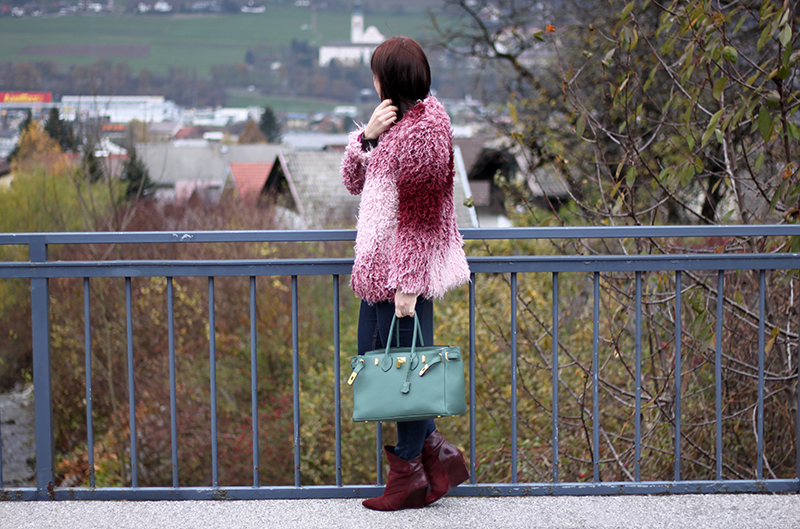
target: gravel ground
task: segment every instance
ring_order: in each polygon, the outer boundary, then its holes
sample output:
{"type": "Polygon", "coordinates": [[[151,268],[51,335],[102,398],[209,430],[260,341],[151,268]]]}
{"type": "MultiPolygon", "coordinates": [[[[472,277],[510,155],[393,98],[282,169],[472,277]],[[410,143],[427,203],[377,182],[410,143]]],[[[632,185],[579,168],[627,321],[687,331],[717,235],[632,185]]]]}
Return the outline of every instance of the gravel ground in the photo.
{"type": "Polygon", "coordinates": [[[373,512],[362,507],[359,500],[299,500],[119,502],[0,502],[0,527],[7,529],[83,528],[88,529],[219,529],[303,528],[326,529],[487,528],[496,529],[515,528],[624,529],[639,528],[678,529],[691,528],[714,529],[792,529],[800,527],[800,497],[796,495],[743,495],[586,497],[472,498],[446,498],[424,509],[393,512],[373,512]]]}
{"type": "Polygon", "coordinates": [[[2,457],[2,477],[3,485],[8,488],[30,486],[35,485],[35,444],[33,386],[27,386],[26,388],[10,393],[0,395],[0,429],[2,457]]]}

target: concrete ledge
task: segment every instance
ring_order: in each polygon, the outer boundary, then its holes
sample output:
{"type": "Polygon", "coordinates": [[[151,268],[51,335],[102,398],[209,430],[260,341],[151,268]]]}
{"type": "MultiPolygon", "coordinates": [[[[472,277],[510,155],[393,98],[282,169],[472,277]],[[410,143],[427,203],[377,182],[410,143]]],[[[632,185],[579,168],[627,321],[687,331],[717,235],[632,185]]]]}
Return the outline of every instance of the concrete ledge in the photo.
{"type": "Polygon", "coordinates": [[[346,499],[318,500],[188,501],[133,502],[0,502],[0,526],[4,529],[43,529],[47,528],[118,529],[254,529],[269,528],[360,529],[375,528],[386,529],[418,527],[427,529],[484,528],[647,528],[678,528],[730,529],[768,528],[783,529],[800,527],[800,495],[762,495],[742,494],[738,495],[697,495],[675,496],[476,498],[446,498],[424,509],[386,513],[370,511],[360,506],[360,500],[346,499]]]}

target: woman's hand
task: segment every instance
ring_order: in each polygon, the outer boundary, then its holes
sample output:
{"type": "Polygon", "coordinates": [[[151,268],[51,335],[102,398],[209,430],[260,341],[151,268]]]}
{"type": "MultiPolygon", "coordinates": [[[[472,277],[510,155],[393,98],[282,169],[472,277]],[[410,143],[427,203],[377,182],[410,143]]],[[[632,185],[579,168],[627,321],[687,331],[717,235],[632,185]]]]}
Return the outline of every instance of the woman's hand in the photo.
{"type": "Polygon", "coordinates": [[[367,140],[376,139],[396,121],[398,108],[392,105],[392,101],[387,99],[381,102],[376,108],[363,132],[363,138],[367,140]]]}
{"type": "Polygon", "coordinates": [[[395,294],[395,313],[398,318],[401,318],[407,316],[414,316],[417,294],[408,294],[404,293],[398,288],[395,294]]]}

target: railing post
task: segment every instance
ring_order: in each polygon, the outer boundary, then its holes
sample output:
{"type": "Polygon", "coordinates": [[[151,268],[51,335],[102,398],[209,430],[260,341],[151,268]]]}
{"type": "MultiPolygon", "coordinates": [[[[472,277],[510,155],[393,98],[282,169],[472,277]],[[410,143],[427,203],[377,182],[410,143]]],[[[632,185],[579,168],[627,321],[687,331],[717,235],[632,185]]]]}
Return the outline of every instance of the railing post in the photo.
{"type": "Polygon", "coordinates": [[[593,326],[592,353],[592,454],[593,482],[596,483],[600,482],[599,455],[600,446],[599,439],[599,424],[600,420],[599,409],[599,272],[594,272],[593,277],[593,310],[592,314],[593,326]]]}
{"type": "Polygon", "coordinates": [[[765,270],[759,270],[759,314],[758,337],[758,375],[757,398],[757,424],[756,428],[757,462],[757,468],[756,479],[760,481],[763,480],[764,449],[764,402],[765,380],[765,322],[766,318],[765,301],[766,293],[765,274],[765,270]]]}
{"type": "Polygon", "coordinates": [[[298,276],[293,275],[291,279],[291,292],[292,306],[291,310],[292,324],[292,339],[293,387],[293,428],[294,450],[294,487],[301,487],[301,453],[300,449],[301,442],[300,429],[299,370],[299,317],[298,294],[298,276]]]}
{"type": "Polygon", "coordinates": [[[333,290],[334,316],[333,329],[334,351],[334,390],[335,424],[335,452],[336,486],[341,488],[342,484],[342,461],[341,408],[341,377],[340,354],[340,308],[339,275],[334,273],[333,278],[333,290]]]}
{"type": "MultiPolygon", "coordinates": [[[[34,392],[37,496],[39,500],[51,499],[54,486],[54,451],[52,405],[52,392],[50,350],[49,286],[47,278],[31,278],[31,289],[32,339],[34,392]]],[[[48,258],[47,253],[47,245],[43,238],[35,238],[29,246],[30,262],[46,262],[48,258]]]]}
{"type": "Polygon", "coordinates": [[[125,277],[125,293],[127,348],[128,386],[129,411],[131,471],[131,488],[138,488],[138,437],[136,423],[135,377],[135,373],[133,335],[133,327],[132,286],[131,277],[125,277]]]}
{"type": "Polygon", "coordinates": [[[216,358],[215,304],[215,286],[214,277],[208,277],[208,284],[209,314],[209,342],[210,346],[209,357],[211,424],[212,464],[212,487],[219,487],[218,442],[217,407],[216,358]]]}
{"type": "Polygon", "coordinates": [[[674,406],[675,422],[674,457],[674,481],[681,481],[681,416],[682,360],[681,356],[682,350],[682,316],[681,301],[682,303],[681,270],[675,272],[676,289],[675,306],[675,388],[674,406]]]}
{"type": "Polygon", "coordinates": [[[715,412],[716,434],[716,477],[717,481],[722,481],[722,468],[723,464],[722,455],[722,388],[722,340],[724,309],[724,271],[720,270],[718,274],[717,297],[716,345],[715,352],[715,412]]]}
{"type": "Polygon", "coordinates": [[[518,433],[517,429],[518,425],[517,394],[517,371],[518,367],[517,362],[517,274],[512,272],[510,277],[511,285],[511,329],[510,333],[511,347],[511,482],[514,484],[518,483],[518,433]]]}
{"type": "Polygon", "coordinates": [[[84,325],[85,351],[86,405],[87,435],[87,444],[90,486],[95,488],[94,434],[93,436],[93,393],[92,382],[91,319],[90,288],[90,280],[87,276],[84,280],[84,325]]]}
{"type": "Polygon", "coordinates": [[[559,479],[559,433],[558,428],[559,424],[558,409],[559,385],[559,362],[558,353],[559,343],[558,338],[559,332],[558,328],[559,310],[559,277],[558,272],[553,272],[552,277],[552,371],[552,397],[553,401],[552,406],[552,469],[553,483],[558,483],[559,479]]]}
{"type": "Polygon", "coordinates": [[[178,446],[177,411],[177,396],[175,342],[174,311],[174,289],[172,277],[167,277],[167,298],[168,320],[168,347],[169,369],[170,403],[171,456],[172,470],[172,486],[175,488],[179,487],[178,446]]]}
{"type": "Polygon", "coordinates": [[[476,382],[475,378],[476,366],[476,360],[475,356],[476,352],[475,305],[475,275],[473,272],[470,277],[469,290],[469,358],[469,393],[470,403],[469,407],[470,423],[470,484],[476,484],[476,382]]]}
{"type": "Polygon", "coordinates": [[[634,480],[638,482],[641,478],[641,404],[642,382],[642,271],[635,271],[635,278],[636,302],[635,327],[635,421],[634,428],[635,432],[634,445],[634,480]]]}
{"type": "Polygon", "coordinates": [[[257,306],[256,299],[257,295],[256,286],[256,276],[250,276],[250,335],[251,385],[252,446],[253,456],[253,487],[260,487],[259,430],[258,403],[257,336],[257,306]]]}

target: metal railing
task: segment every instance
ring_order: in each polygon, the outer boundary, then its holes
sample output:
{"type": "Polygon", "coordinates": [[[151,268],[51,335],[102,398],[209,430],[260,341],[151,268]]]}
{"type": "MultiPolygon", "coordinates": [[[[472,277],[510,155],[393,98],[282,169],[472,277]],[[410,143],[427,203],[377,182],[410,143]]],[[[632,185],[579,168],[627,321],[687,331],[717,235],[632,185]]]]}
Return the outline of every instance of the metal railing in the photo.
{"type": "MultiPolygon", "coordinates": [[[[48,261],[48,245],[203,243],[246,243],[354,241],[354,230],[323,230],[319,231],[289,231],[0,234],[0,245],[28,246],[30,261],[0,261],[0,279],[30,280],[36,447],[36,487],[2,488],[2,446],[0,450],[0,499],[24,500],[109,499],[149,500],[172,499],[340,498],[377,496],[382,488],[381,427],[377,428],[377,484],[342,484],[340,404],[339,325],[339,277],[350,273],[353,260],[344,258],[231,260],[48,261]],[[94,481],[90,307],[89,286],[93,278],[119,278],[125,281],[131,487],[96,487],[94,481]],[[250,277],[250,325],[254,486],[221,487],[218,476],[216,407],[214,277],[250,277]],[[294,439],[294,486],[259,486],[259,449],[256,305],[255,280],[262,276],[291,276],[294,439]],[[131,277],[166,277],[169,331],[170,404],[173,474],[173,487],[143,487],[138,484],[137,437],[131,285],[131,277]],[[333,278],[334,369],[336,448],[336,484],[307,486],[301,483],[300,429],[298,276],[327,275],[333,278]],[[179,487],[177,466],[176,385],[173,310],[173,281],[177,277],[202,277],[208,280],[211,387],[212,487],[179,487]],[[87,426],[90,487],[69,488],[55,486],[49,292],[48,280],[56,278],[83,278],[84,288],[87,426]]],[[[800,253],[717,254],[643,255],[484,256],[468,258],[473,276],[469,289],[469,397],[471,479],[452,493],[461,496],[504,495],[750,492],[800,492],[800,440],[796,450],[798,473],[791,479],[766,479],[763,466],[765,319],[766,271],[800,269],[800,253]],[[599,283],[601,273],[618,272],[635,273],[635,465],[633,481],[601,482],[599,475],[599,450],[592,450],[592,482],[566,483],[559,480],[559,274],[572,272],[591,273],[593,290],[592,417],[599,417],[599,283]],[[723,479],[721,385],[723,303],[716,303],[715,385],[716,405],[716,480],[683,480],[681,474],[681,345],[685,331],[681,329],[682,273],[693,271],[718,272],[717,297],[724,291],[724,271],[754,270],[759,272],[757,447],[756,479],[723,479]],[[518,274],[543,273],[552,275],[552,438],[552,480],[544,483],[519,483],[518,478],[517,323],[518,274]],[[476,483],[476,396],[475,277],[483,274],[508,274],[510,289],[510,357],[511,483],[476,483]],[[640,473],[642,396],[642,275],[649,272],[674,272],[675,366],[674,479],[666,481],[642,481],[640,473]]],[[[799,225],[760,226],[540,228],[463,229],[464,239],[631,239],[701,237],[800,237],[799,225]]],[[[592,420],[591,445],[600,447],[599,420],[592,420]]],[[[789,332],[795,341],[800,333],[789,332]]]]}

